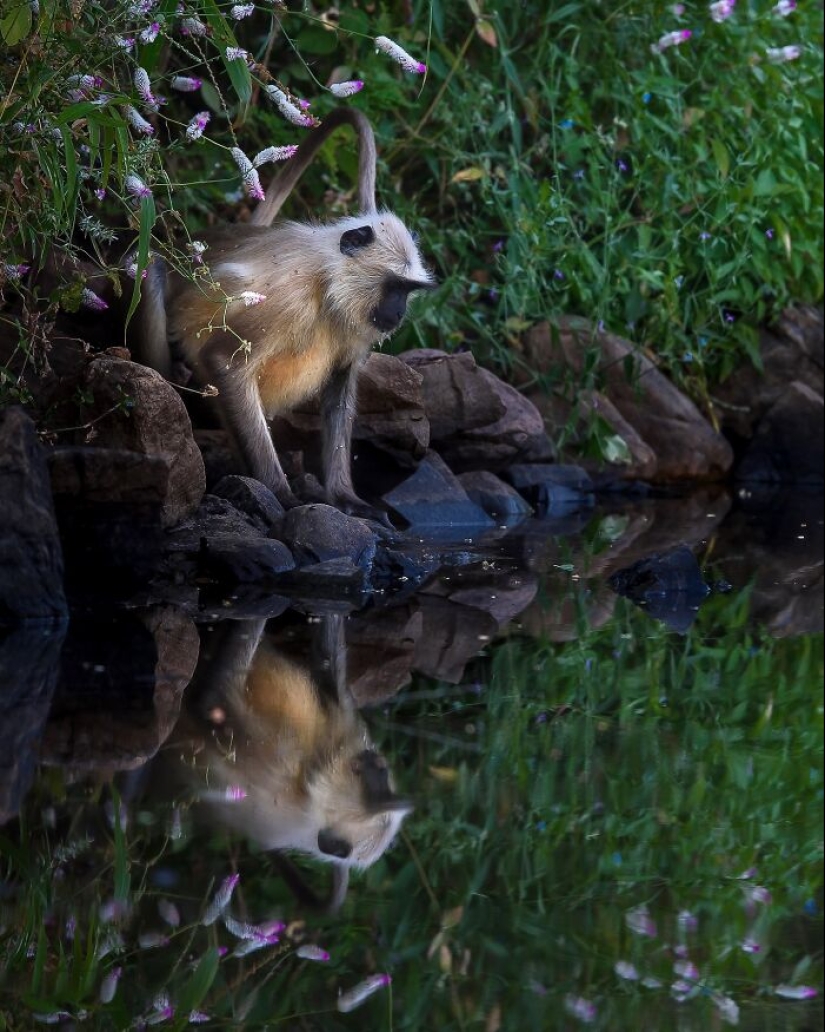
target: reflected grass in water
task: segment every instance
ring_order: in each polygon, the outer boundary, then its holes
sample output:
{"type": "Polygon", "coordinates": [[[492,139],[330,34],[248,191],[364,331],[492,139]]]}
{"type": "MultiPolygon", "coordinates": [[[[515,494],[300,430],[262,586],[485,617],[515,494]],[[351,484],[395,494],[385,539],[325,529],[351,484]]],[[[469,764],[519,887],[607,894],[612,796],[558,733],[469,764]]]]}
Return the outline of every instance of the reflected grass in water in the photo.
{"type": "Polygon", "coordinates": [[[269,858],[217,829],[197,828],[174,798],[130,803],[124,830],[114,817],[121,810],[108,785],[74,782],[56,769],[43,770],[19,823],[4,828],[0,1005],[8,1029],[31,1029],[34,1015],[88,1014],[84,1028],[127,1029],[138,1019],[182,1029],[201,1010],[217,1028],[503,1030],[575,1028],[585,1019],[600,1030],[725,1028],[723,997],[740,1007],[740,1028],[800,1031],[822,1027],[821,1003],[782,1001],[773,994],[779,984],[822,986],[822,637],[774,641],[747,625],[747,598],[711,599],[688,636],[673,635],[622,601],[611,623],[562,645],[519,634],[488,645],[459,687],[421,679],[369,718],[374,736],[418,805],[395,848],[356,882],[340,918],[315,918],[305,925],[269,858]],[[232,907],[237,920],[285,919],[281,941],[243,957],[231,956],[241,941],[220,923],[201,925],[204,909],[222,878],[234,869],[243,872],[232,907]],[[390,971],[394,982],[350,1016],[336,1012],[337,994],[377,971],[390,971]],[[317,965],[296,956],[302,941],[329,948],[331,961],[317,965]],[[101,983],[116,967],[123,970],[110,1003],[99,1002],[101,983]],[[157,906],[165,898],[182,916],[177,929],[164,920],[157,906]],[[685,1002],[673,1001],[671,986],[682,981],[685,1002]]]}

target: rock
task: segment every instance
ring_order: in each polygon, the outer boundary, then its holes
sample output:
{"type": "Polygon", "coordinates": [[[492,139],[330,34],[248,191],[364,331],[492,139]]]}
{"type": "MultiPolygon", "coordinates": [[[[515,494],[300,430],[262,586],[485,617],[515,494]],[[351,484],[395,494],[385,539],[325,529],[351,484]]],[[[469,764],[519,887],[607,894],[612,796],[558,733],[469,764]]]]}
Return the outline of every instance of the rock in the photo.
{"type": "Polygon", "coordinates": [[[691,401],[680,392],[658,369],[650,358],[626,340],[612,334],[595,330],[585,319],[561,318],[555,330],[546,322],[533,327],[523,339],[526,363],[537,373],[548,373],[565,364],[580,376],[584,373],[586,356],[596,349],[600,352],[599,372],[602,385],[600,389],[656,456],[655,482],[712,481],[724,478],[733,465],[733,450],[721,433],[716,432],[691,401]]]}
{"type": "Polygon", "coordinates": [[[253,518],[239,510],[227,499],[208,494],[204,496],[201,504],[192,516],[167,535],[167,550],[171,552],[181,551],[196,552],[200,550],[202,540],[216,539],[220,536],[227,537],[235,536],[255,541],[264,537],[265,532],[253,518]]]}
{"type": "Polygon", "coordinates": [[[84,412],[91,427],[76,432],[74,443],[83,445],[100,439],[109,447],[163,458],[169,466],[168,493],[162,508],[162,522],[165,527],[174,526],[195,511],[205,491],[205,476],[203,460],[194,439],[188,414],[177,392],[162,376],[144,366],[106,355],[93,359],[84,372],[80,387],[93,400],[84,412]]]}
{"type": "Polygon", "coordinates": [[[589,476],[581,467],[575,466],[544,464],[517,464],[509,468],[505,475],[514,488],[530,503],[539,517],[557,517],[592,507],[594,503],[593,486],[589,476]]]}
{"type": "Polygon", "coordinates": [[[825,457],[825,404],[822,397],[804,383],[794,381],[788,385],[782,394],[760,421],[756,433],[736,471],[737,481],[744,482],[782,483],[819,487],[823,486],[823,461],[825,457]]]}
{"type": "Polygon", "coordinates": [[[376,536],[364,521],[347,515],[330,506],[323,504],[311,504],[288,510],[278,531],[278,536],[291,550],[297,562],[300,566],[347,558],[361,570],[368,570],[376,553],[376,536]]]}
{"type": "Polygon", "coordinates": [[[34,779],[40,750],[40,743],[57,681],[60,656],[67,625],[63,623],[47,629],[25,626],[0,632],[0,701],[3,717],[0,727],[0,825],[17,815],[23,800],[34,779]]]}
{"type": "Polygon", "coordinates": [[[234,475],[222,478],[215,486],[212,492],[215,496],[228,500],[238,510],[244,513],[264,528],[271,529],[284,515],[284,508],[271,491],[259,481],[248,477],[234,475]]]}
{"type": "Polygon", "coordinates": [[[161,561],[163,536],[162,513],[168,494],[169,466],[164,458],[125,450],[70,445],[55,448],[48,457],[54,503],[64,548],[67,590],[74,596],[103,592],[126,598],[153,576],[161,561]]]}
{"type": "Polygon", "coordinates": [[[52,499],[45,453],[38,440],[34,424],[20,407],[0,412],[0,559],[0,624],[15,624],[29,620],[65,620],[68,613],[63,583],[64,573],[62,550],[52,499]]]}
{"type": "Polygon", "coordinates": [[[421,634],[415,645],[414,668],[429,677],[456,685],[462,680],[466,666],[495,635],[498,629],[497,621],[490,613],[435,597],[421,598],[423,625],[421,634]]]}
{"type": "Polygon", "coordinates": [[[198,556],[198,572],[200,576],[215,580],[225,587],[241,584],[254,584],[277,580],[284,574],[294,569],[296,564],[290,549],[280,541],[235,534],[213,534],[203,539],[198,556]]]}
{"type": "Polygon", "coordinates": [[[486,471],[474,471],[458,475],[458,480],[471,500],[488,514],[499,525],[511,525],[531,515],[533,510],[530,505],[517,491],[494,474],[486,471]]]}
{"type": "Polygon", "coordinates": [[[168,606],[137,613],[116,614],[102,635],[99,622],[74,621],[65,645],[59,685],[43,740],[42,754],[44,762],[64,766],[76,771],[97,770],[108,772],[138,768],[154,755],[169,735],[177,719],[183,693],[193,677],[199,653],[199,636],[192,621],[168,606]]]}
{"type": "Polygon", "coordinates": [[[779,400],[793,381],[799,381],[822,397],[825,386],[825,328],[822,308],[800,305],[785,309],[775,324],[760,330],[759,349],[762,369],[749,364],[741,367],[723,383],[714,388],[714,400],[718,400],[717,413],[725,432],[737,442],[749,440],[763,417],[779,400]]]}
{"type": "Polygon", "coordinates": [[[443,457],[451,469],[460,472],[474,470],[498,471],[520,458],[553,458],[553,449],[546,433],[542,416],[531,402],[517,390],[488,371],[477,366],[469,353],[453,355],[433,350],[407,351],[402,357],[424,377],[424,403],[431,426],[431,447],[443,457]]]}
{"type": "Polygon", "coordinates": [[[424,595],[428,597],[436,594],[458,605],[485,612],[494,618],[498,632],[526,610],[536,597],[539,581],[534,575],[526,571],[502,572],[483,569],[474,576],[472,571],[460,579],[459,586],[455,587],[452,581],[437,581],[426,589],[424,595]]]}
{"type": "Polygon", "coordinates": [[[383,502],[392,510],[409,522],[411,532],[415,533],[456,527],[481,531],[495,528],[497,524],[477,505],[471,501],[458,479],[437,455],[431,454],[421,464],[415,472],[396,488],[383,496],[383,502]]]}
{"type": "Polygon", "coordinates": [[[703,579],[697,560],[689,548],[683,546],[665,555],[653,554],[614,574],[609,579],[610,587],[618,594],[629,599],[642,608],[652,617],[662,622],[672,629],[683,634],[688,631],[697,616],[700,604],[710,595],[710,589],[703,579]]]}

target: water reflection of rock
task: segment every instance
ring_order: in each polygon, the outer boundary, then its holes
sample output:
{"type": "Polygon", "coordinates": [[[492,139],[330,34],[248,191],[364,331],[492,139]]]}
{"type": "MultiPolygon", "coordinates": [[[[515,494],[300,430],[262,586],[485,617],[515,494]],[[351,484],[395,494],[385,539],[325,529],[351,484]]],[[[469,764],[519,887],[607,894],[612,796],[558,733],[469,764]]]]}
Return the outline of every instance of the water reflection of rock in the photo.
{"type": "Polygon", "coordinates": [[[23,627],[7,631],[0,636],[0,698],[3,714],[0,736],[0,826],[17,814],[25,794],[31,785],[35,775],[39,745],[57,681],[59,659],[65,633],[65,625],[53,627],[23,627]]]}
{"type": "Polygon", "coordinates": [[[183,693],[192,678],[198,655],[198,634],[190,619],[170,607],[160,607],[135,614],[120,614],[101,624],[101,618],[88,622],[74,620],[63,650],[59,682],[41,746],[41,762],[60,766],[76,773],[93,770],[108,773],[141,767],[154,754],[169,735],[177,719],[183,693]]]}

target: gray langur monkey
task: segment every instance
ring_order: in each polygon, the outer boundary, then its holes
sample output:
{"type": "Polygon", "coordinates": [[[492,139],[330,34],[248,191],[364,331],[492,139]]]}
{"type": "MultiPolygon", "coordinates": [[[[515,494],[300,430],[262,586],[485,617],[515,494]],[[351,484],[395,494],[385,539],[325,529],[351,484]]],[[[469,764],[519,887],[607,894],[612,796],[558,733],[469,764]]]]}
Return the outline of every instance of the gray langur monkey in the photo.
{"type": "Polygon", "coordinates": [[[138,317],[139,358],[166,375],[169,371],[168,341],[179,341],[202,383],[215,385],[221,417],[235,449],[249,473],[269,487],[286,507],[300,504],[288,484],[273,444],[267,420],[320,393],[323,431],[322,470],[327,501],[349,513],[374,517],[377,511],[358,498],[352,483],[351,448],[358,372],[373,346],[388,337],[404,320],[409,294],[436,286],[411,233],[397,216],[375,206],[376,152],[369,121],[356,109],[340,108],[307,137],[270,186],[248,225],[231,225],[203,234],[210,277],[187,279],[154,261],[145,282],[138,317]],[[292,189],[328,135],[346,122],[355,128],[359,141],[358,197],[361,213],[326,224],[272,223],[292,189]]]}

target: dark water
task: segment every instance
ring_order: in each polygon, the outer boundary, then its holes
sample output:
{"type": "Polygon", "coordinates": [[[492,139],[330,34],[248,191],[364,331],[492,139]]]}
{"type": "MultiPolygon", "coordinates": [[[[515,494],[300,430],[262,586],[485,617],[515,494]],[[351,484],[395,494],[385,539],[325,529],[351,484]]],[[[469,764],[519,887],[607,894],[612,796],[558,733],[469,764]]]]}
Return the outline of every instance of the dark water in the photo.
{"type": "Polygon", "coordinates": [[[0,1029],[183,1027],[337,1030],[709,1029],[812,1030],[823,1028],[822,499],[795,499],[771,511],[708,495],[522,527],[497,541],[441,543],[443,569],[415,590],[404,582],[355,610],[347,600],[295,600],[275,619],[217,619],[186,600],[156,599],[134,609],[84,608],[62,634],[18,630],[0,643],[0,674],[7,704],[0,786],[0,1029]],[[393,979],[348,1014],[346,991],[382,973],[393,979]]]}

